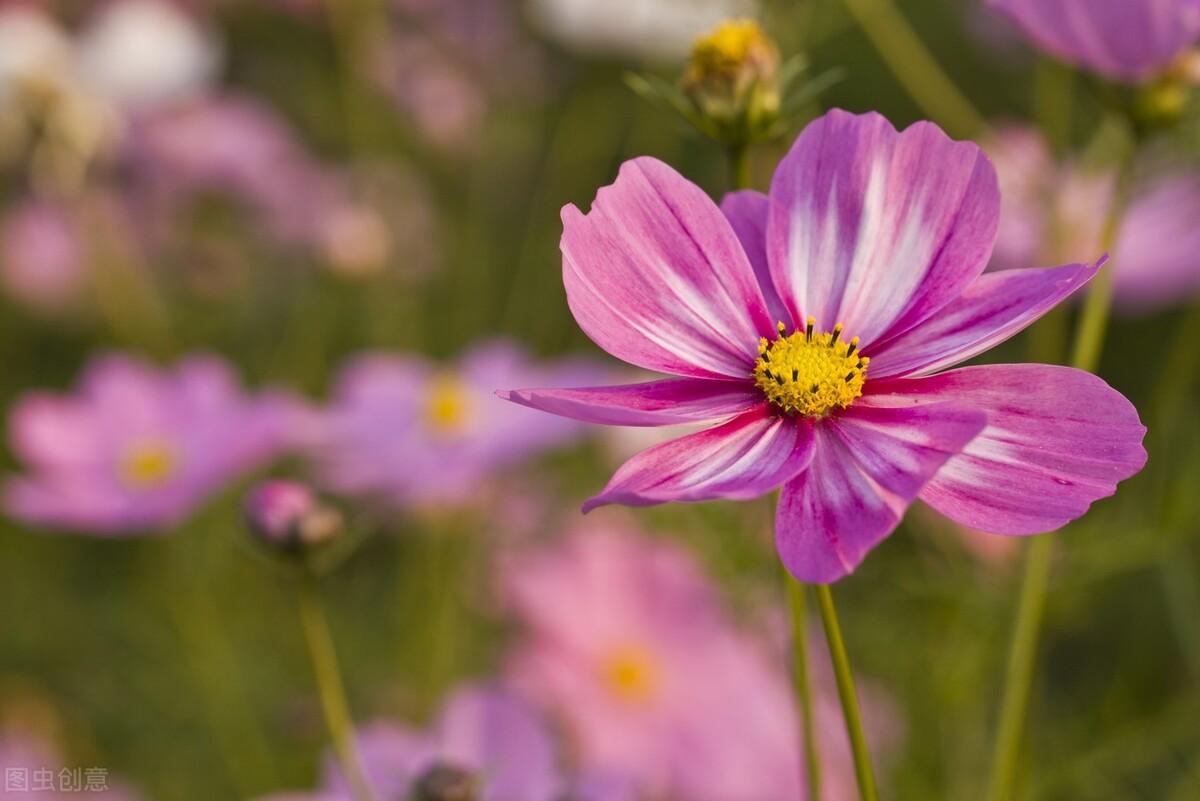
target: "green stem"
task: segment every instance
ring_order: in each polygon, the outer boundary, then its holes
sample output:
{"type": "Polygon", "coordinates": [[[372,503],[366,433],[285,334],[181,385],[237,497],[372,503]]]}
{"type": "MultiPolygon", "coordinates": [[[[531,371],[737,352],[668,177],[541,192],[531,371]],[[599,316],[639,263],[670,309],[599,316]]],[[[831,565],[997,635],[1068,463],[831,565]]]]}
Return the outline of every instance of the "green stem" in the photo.
{"type": "MultiPolygon", "coordinates": [[[[1016,623],[1010,648],[996,737],[987,801],[1009,801],[1013,796],[1022,737],[1029,700],[1041,624],[1043,618],[1055,539],[1049,536],[1040,536],[1031,541],[1027,552],[1016,623]]],[[[1112,266],[1110,260],[1092,281],[1076,330],[1076,339],[1071,364],[1076,368],[1092,372],[1099,362],[1109,315],[1112,293],[1112,266]]],[[[1112,202],[1103,230],[1102,249],[1112,251],[1127,201],[1130,177],[1130,153],[1125,154],[1119,165],[1112,202]]]]}
{"type": "Polygon", "coordinates": [[[828,585],[814,585],[815,591],[825,632],[844,718],[851,746],[861,801],[878,801],[878,797],[863,727],[852,674],[831,591],[828,585]]]}
{"type": "Polygon", "coordinates": [[[374,801],[357,747],[352,718],[350,714],[332,635],[313,573],[306,566],[300,579],[297,596],[301,622],[310,655],[323,712],[336,755],[351,791],[354,801],[374,801]]]}
{"type": "Polygon", "coordinates": [[[728,153],[728,158],[730,170],[730,181],[734,190],[749,189],[751,185],[750,161],[749,156],[750,151],[747,145],[729,146],[728,153]]]}
{"type": "Polygon", "coordinates": [[[930,118],[938,122],[954,136],[968,138],[978,135],[987,128],[985,119],[947,75],[891,0],[844,0],[845,5],[903,88],[930,118]]]}
{"type": "Polygon", "coordinates": [[[1023,728],[1030,694],[1039,633],[1045,606],[1054,541],[1051,536],[1043,535],[1033,539],[1028,548],[1015,628],[1006,669],[1006,680],[993,755],[993,771],[987,801],[1008,801],[1012,796],[1023,728]]]}
{"type": "Polygon", "coordinates": [[[1039,62],[1034,72],[1033,91],[1033,114],[1043,135],[1055,153],[1061,155],[1069,149],[1071,133],[1072,91],[1075,73],[1068,67],[1052,59],[1046,58],[1039,62]]]}
{"type": "Polygon", "coordinates": [[[232,782],[242,797],[253,797],[265,781],[268,785],[274,773],[267,739],[253,713],[245,687],[240,681],[241,673],[235,651],[220,621],[220,615],[210,594],[193,584],[185,575],[179,577],[166,595],[170,600],[177,627],[184,641],[185,657],[197,686],[205,716],[232,782]]]}
{"type": "Polygon", "coordinates": [[[815,730],[814,714],[807,648],[806,621],[806,595],[804,586],[789,575],[785,577],[792,632],[794,690],[799,702],[804,753],[805,782],[808,790],[807,801],[821,801],[821,766],[815,730]]]}

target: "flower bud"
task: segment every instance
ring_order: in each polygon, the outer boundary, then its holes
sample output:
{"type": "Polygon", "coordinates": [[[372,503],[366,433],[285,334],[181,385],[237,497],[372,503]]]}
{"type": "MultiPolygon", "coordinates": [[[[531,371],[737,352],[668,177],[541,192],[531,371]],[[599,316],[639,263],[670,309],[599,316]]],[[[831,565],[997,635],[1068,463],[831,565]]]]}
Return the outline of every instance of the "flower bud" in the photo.
{"type": "Polygon", "coordinates": [[[264,542],[280,549],[293,552],[321,545],[336,537],[342,530],[342,517],[336,510],[321,503],[309,487],[296,482],[276,479],[262,482],[248,494],[244,503],[244,513],[250,531],[264,542]]]}
{"type": "Polygon", "coordinates": [[[1137,124],[1146,129],[1166,128],[1176,124],[1183,118],[1197,86],[1200,86],[1200,51],[1193,49],[1181,54],[1161,76],[1136,90],[1132,106],[1132,115],[1137,124]]]}
{"type": "Polygon", "coordinates": [[[694,43],[690,61],[680,83],[680,88],[700,113],[729,137],[749,141],[756,132],[770,126],[778,117],[780,106],[780,91],[779,87],[780,55],[777,47],[756,22],[747,19],[727,20],[709,34],[700,38],[694,43]]]}
{"type": "Polygon", "coordinates": [[[477,776],[471,772],[450,764],[438,762],[428,769],[416,780],[410,797],[411,801],[476,801],[479,797],[480,784],[477,776]]]}

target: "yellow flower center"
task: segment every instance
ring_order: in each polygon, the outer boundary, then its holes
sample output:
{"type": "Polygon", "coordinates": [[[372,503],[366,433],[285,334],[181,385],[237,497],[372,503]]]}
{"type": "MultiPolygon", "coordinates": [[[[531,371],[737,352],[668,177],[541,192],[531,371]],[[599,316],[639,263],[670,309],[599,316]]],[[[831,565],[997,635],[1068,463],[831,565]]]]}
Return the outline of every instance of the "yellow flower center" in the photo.
{"type": "Polygon", "coordinates": [[[137,444],[127,452],[121,462],[120,469],[121,480],[128,486],[140,490],[149,489],[160,486],[170,479],[176,472],[177,460],[174,448],[166,441],[152,440],[137,444]]]}
{"type": "Polygon", "coordinates": [[[621,646],[614,649],[603,661],[601,668],[603,681],[611,694],[623,702],[635,704],[645,703],[657,695],[660,684],[659,667],[653,654],[645,648],[638,646],[621,646]]]}
{"type": "Polygon", "coordinates": [[[779,337],[770,343],[764,338],[759,341],[759,356],[753,373],[756,384],[775,407],[787,413],[811,417],[823,417],[836,408],[846,408],[862,394],[869,359],[858,352],[858,337],[847,341],[842,338],[842,324],[836,325],[832,332],[814,333],[815,319],[809,316],[805,330],[786,335],[784,323],[778,323],[779,337]]]}
{"type": "Polygon", "coordinates": [[[426,419],[431,428],[440,433],[451,434],[461,431],[466,426],[470,403],[468,390],[461,380],[451,375],[443,375],[434,379],[430,388],[425,407],[426,419]]]}

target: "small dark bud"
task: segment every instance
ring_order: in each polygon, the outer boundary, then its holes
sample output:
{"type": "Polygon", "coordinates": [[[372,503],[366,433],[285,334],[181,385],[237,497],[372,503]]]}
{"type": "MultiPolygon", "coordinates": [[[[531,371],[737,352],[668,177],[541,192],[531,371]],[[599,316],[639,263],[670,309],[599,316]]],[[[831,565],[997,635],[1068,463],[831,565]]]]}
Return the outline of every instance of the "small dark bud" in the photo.
{"type": "Polygon", "coordinates": [[[300,483],[284,480],[269,480],[258,485],[246,497],[243,508],[248,527],[257,538],[277,548],[289,551],[298,551],[319,546],[335,538],[343,529],[341,516],[336,510],[321,503],[310,488],[300,483]]]}
{"type": "Polygon", "coordinates": [[[424,772],[415,782],[409,801],[476,801],[480,796],[480,785],[478,777],[473,773],[453,765],[439,762],[424,772]]]}

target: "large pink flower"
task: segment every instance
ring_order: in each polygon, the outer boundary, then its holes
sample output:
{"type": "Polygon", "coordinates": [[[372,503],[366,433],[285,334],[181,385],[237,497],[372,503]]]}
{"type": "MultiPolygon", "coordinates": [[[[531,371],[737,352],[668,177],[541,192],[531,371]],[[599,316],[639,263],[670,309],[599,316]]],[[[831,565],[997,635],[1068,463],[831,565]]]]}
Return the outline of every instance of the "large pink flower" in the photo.
{"type": "Polygon", "coordinates": [[[1116,80],[1131,82],[1141,81],[1165,70],[1177,56],[1200,39],[1200,3],[1195,0],[989,0],[990,5],[1009,14],[1039,47],[1059,58],[1116,80]]]}
{"type": "Polygon", "coordinates": [[[788,570],[805,582],[831,582],[851,572],[870,550],[895,528],[909,503],[919,496],[940,512],[967,526],[1005,534],[1029,534],[1060,528],[1144,465],[1143,428],[1131,403],[1099,379],[1083,371],[1043,365],[984,365],[939,373],[1016,334],[1092,277],[1099,266],[1081,264],[983,274],[995,237],[1000,202],[995,172],[976,144],[951,142],[934,124],[919,123],[899,133],[881,116],[832,111],[806,128],[774,175],[769,195],[735,192],[718,208],[702,191],[661,162],[643,157],[624,164],[614,185],[600,190],[589,214],[564,208],[564,278],[569,306],[581,327],[600,347],[629,363],[675,376],[636,385],[565,390],[518,390],[504,395],[515,402],[590,422],[634,426],[722,420],[710,429],[647,449],[626,462],[584,510],[610,502],[638,506],[674,501],[753,498],[782,486],[776,524],[777,548],[788,570]]]}

